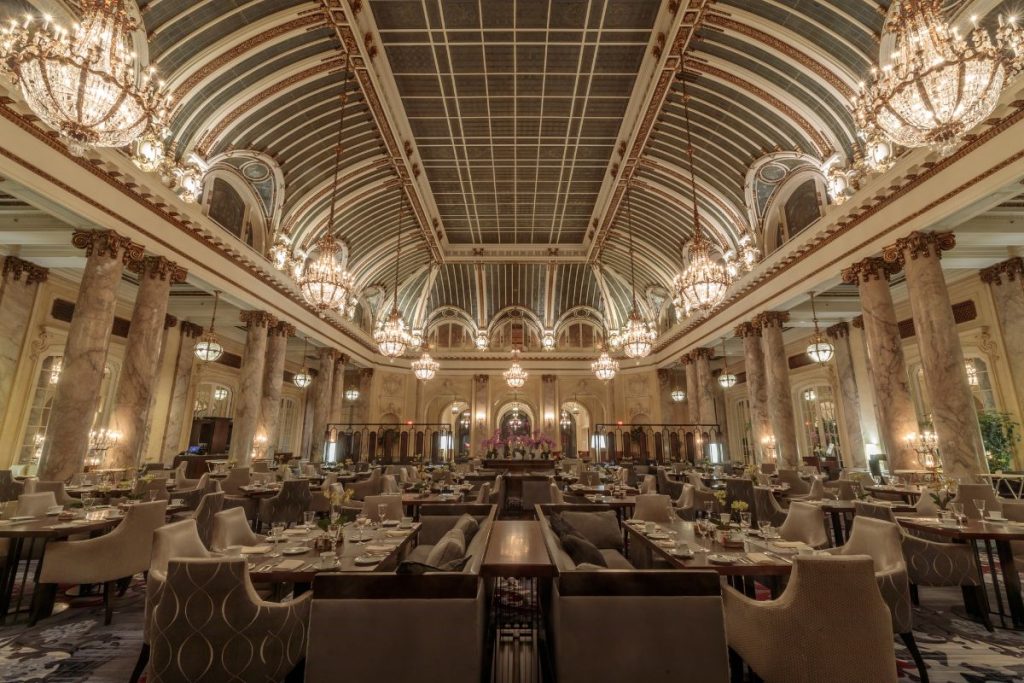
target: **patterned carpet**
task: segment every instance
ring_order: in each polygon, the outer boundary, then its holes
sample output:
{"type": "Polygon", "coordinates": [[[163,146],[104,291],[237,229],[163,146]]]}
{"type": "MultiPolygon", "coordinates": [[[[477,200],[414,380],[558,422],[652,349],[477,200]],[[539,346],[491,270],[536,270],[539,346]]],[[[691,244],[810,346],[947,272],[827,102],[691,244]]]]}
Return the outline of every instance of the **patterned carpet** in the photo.
{"type": "MultiPolygon", "coordinates": [[[[0,683],[123,683],[128,680],[141,647],[144,585],[137,580],[117,603],[113,625],[104,627],[101,600],[97,595],[59,602],[56,615],[28,629],[23,617],[18,624],[0,627],[0,683]]],[[[982,626],[963,618],[959,590],[921,588],[921,607],[916,610],[915,635],[929,668],[932,683],[970,683],[1024,681],[1024,633],[998,628],[990,634],[982,626]]],[[[897,639],[897,657],[902,669],[901,681],[920,681],[909,654],[897,639]]]]}

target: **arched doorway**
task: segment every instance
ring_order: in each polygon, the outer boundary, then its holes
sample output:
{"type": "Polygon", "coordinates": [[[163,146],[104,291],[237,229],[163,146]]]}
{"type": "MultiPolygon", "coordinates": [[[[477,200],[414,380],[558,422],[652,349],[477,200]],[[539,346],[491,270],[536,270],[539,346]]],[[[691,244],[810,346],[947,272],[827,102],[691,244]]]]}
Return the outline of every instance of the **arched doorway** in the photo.
{"type": "Polygon", "coordinates": [[[496,428],[501,439],[506,440],[513,436],[523,436],[532,435],[535,422],[534,412],[528,404],[516,399],[506,403],[497,411],[496,428]]]}
{"type": "Polygon", "coordinates": [[[589,436],[591,423],[589,411],[578,401],[567,401],[562,404],[559,417],[561,449],[564,456],[569,457],[577,457],[589,450],[589,436]]]}

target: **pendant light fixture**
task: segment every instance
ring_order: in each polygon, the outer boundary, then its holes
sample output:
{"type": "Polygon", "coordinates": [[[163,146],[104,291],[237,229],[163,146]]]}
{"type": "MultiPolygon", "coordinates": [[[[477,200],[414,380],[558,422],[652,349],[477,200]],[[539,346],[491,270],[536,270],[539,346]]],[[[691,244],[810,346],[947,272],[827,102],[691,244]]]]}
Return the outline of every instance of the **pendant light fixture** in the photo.
{"type": "Polygon", "coordinates": [[[298,388],[303,389],[307,388],[311,383],[313,379],[311,375],[308,371],[306,362],[307,356],[307,349],[308,337],[304,337],[303,340],[302,365],[300,371],[293,376],[293,382],[298,388]]]}
{"type": "Polygon", "coordinates": [[[432,359],[428,352],[424,351],[421,357],[411,363],[411,367],[416,378],[422,381],[428,381],[434,378],[440,366],[438,362],[432,359]]]}
{"type": "Polygon", "coordinates": [[[726,339],[724,336],[722,339],[723,365],[723,370],[718,379],[719,383],[724,389],[728,389],[734,386],[737,382],[737,377],[728,371],[728,364],[726,350],[726,339]]]}
{"type": "Polygon", "coordinates": [[[674,304],[688,316],[694,313],[706,315],[723,301],[731,282],[726,266],[712,257],[711,245],[702,233],[695,176],[693,147],[687,94],[685,80],[682,80],[683,106],[693,210],[694,235],[689,248],[689,261],[683,272],[674,279],[673,286],[675,295],[674,304]]]}
{"type": "Polygon", "coordinates": [[[517,389],[523,387],[528,377],[528,373],[521,366],[518,361],[519,350],[515,348],[512,352],[513,363],[508,370],[504,371],[503,376],[507,384],[510,388],[517,389]]]}
{"type": "Polygon", "coordinates": [[[213,309],[209,331],[199,337],[195,345],[194,350],[194,354],[200,361],[207,362],[213,362],[217,360],[222,356],[224,349],[218,337],[215,332],[215,323],[219,299],[219,291],[215,291],[213,309]]]}
{"type": "Polygon", "coordinates": [[[399,207],[398,238],[395,271],[393,307],[388,317],[380,327],[374,332],[374,338],[378,345],[380,352],[385,356],[392,359],[402,356],[410,342],[410,336],[405,322],[401,315],[398,305],[399,272],[401,253],[401,243],[404,215],[405,193],[402,187],[399,207]]]}
{"type": "Polygon", "coordinates": [[[619,363],[615,359],[611,358],[607,351],[603,351],[597,360],[591,363],[591,367],[592,371],[599,380],[608,381],[614,378],[619,369],[619,363]]]}
{"type": "Polygon", "coordinates": [[[636,295],[632,221],[631,212],[631,184],[627,182],[626,193],[626,212],[630,265],[631,294],[632,306],[625,325],[620,331],[618,335],[624,354],[630,358],[644,358],[650,354],[657,335],[653,323],[644,319],[639,310],[636,295]]]}
{"type": "Polygon", "coordinates": [[[824,336],[820,333],[818,320],[816,316],[816,312],[814,300],[814,292],[810,292],[810,298],[815,331],[810,344],[807,346],[807,354],[812,360],[820,365],[824,365],[830,361],[834,355],[834,346],[824,338],[824,336]]]}

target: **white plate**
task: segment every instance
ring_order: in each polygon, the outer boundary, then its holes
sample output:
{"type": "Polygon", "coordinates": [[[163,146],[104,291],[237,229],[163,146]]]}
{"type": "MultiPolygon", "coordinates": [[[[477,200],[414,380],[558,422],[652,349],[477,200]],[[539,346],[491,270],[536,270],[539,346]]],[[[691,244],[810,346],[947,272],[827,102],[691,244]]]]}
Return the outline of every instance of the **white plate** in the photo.
{"type": "Polygon", "coordinates": [[[305,546],[292,546],[281,549],[281,553],[284,555],[299,555],[307,553],[313,550],[309,547],[305,546]]]}
{"type": "Polygon", "coordinates": [[[691,548],[684,550],[673,550],[671,553],[672,556],[683,559],[691,559],[694,557],[694,553],[691,548]]]}
{"type": "Polygon", "coordinates": [[[21,516],[16,516],[9,518],[11,522],[16,522],[34,520],[36,516],[28,515],[19,515],[21,516]]]}
{"type": "Polygon", "coordinates": [[[377,554],[382,555],[390,553],[394,550],[394,546],[381,544],[371,544],[364,547],[364,552],[368,554],[377,554]]]}
{"type": "Polygon", "coordinates": [[[336,562],[329,564],[325,564],[319,561],[312,564],[312,568],[317,571],[327,571],[336,570],[340,569],[340,563],[336,562]]]}
{"type": "Polygon", "coordinates": [[[662,540],[666,540],[670,538],[668,534],[661,532],[653,532],[651,533],[645,534],[648,539],[655,541],[662,540]]]}
{"type": "Polygon", "coordinates": [[[383,526],[388,527],[397,527],[399,524],[399,520],[392,520],[390,519],[383,522],[383,526]]]}
{"type": "Polygon", "coordinates": [[[707,559],[710,563],[717,564],[730,565],[736,563],[736,558],[732,556],[719,554],[710,554],[707,559]]]}
{"type": "Polygon", "coordinates": [[[382,556],[368,556],[364,555],[362,556],[358,556],[353,560],[354,564],[362,566],[366,566],[379,564],[383,558],[382,556]]]}

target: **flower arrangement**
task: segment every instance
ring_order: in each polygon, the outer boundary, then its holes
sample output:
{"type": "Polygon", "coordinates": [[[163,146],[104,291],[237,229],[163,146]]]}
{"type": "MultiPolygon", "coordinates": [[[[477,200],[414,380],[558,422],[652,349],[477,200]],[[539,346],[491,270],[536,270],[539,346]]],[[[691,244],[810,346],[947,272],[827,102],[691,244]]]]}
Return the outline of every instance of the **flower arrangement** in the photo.
{"type": "Polygon", "coordinates": [[[512,453],[524,454],[528,452],[540,451],[544,455],[550,454],[555,444],[554,440],[538,431],[530,435],[513,435],[507,438],[502,438],[500,431],[496,430],[491,437],[482,440],[481,445],[488,457],[495,457],[500,446],[512,453]]]}
{"type": "Polygon", "coordinates": [[[734,500],[731,504],[731,508],[733,512],[744,512],[749,510],[749,506],[748,503],[742,500],[734,500]]]}
{"type": "Polygon", "coordinates": [[[726,504],[727,496],[726,492],[723,490],[717,490],[712,493],[717,500],[720,507],[724,508],[726,504]]]}

